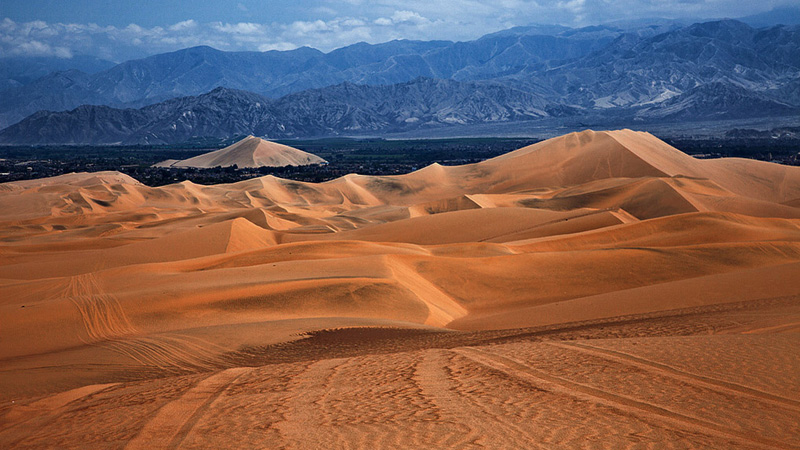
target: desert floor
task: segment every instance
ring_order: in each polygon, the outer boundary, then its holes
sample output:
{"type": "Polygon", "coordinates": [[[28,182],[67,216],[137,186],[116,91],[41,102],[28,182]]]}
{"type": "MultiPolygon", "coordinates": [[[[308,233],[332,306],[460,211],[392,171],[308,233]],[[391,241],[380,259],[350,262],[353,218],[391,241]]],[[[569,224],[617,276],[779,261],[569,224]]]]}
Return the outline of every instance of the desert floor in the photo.
{"type": "Polygon", "coordinates": [[[0,185],[0,448],[9,448],[619,448],[800,448],[800,168],[736,159],[696,160],[647,134],[628,131],[572,133],[476,164],[450,167],[433,165],[407,175],[382,177],[351,175],[319,185],[265,177],[228,185],[202,186],[187,182],[152,189],[119,172],[79,174],[0,185]]]}

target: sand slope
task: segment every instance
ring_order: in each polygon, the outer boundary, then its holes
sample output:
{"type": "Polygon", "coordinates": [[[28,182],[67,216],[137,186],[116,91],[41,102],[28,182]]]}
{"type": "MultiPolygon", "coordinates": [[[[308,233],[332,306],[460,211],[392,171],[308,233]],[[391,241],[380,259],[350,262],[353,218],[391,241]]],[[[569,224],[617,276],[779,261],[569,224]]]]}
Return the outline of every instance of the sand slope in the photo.
{"type": "MultiPolygon", "coordinates": [[[[136,448],[225,447],[219,438],[235,439],[238,447],[268,447],[277,441],[289,448],[471,448],[575,448],[592,441],[612,448],[797,448],[800,444],[791,422],[800,408],[795,399],[800,349],[800,168],[743,160],[697,160],[645,133],[621,131],[575,133],[545,141],[477,164],[449,167],[435,164],[407,175],[378,177],[353,174],[324,183],[303,183],[269,176],[226,185],[205,186],[187,182],[152,189],[119,172],[78,174],[0,185],[0,448],[136,448]]],[[[234,146],[193,159],[206,166],[300,161],[273,144],[250,138],[234,146]]]]}
{"type": "Polygon", "coordinates": [[[289,146],[269,141],[253,136],[249,136],[225,148],[182,160],[167,160],[155,165],[155,167],[200,168],[227,167],[235,165],[241,168],[296,166],[327,163],[324,159],[317,156],[289,146]]]}

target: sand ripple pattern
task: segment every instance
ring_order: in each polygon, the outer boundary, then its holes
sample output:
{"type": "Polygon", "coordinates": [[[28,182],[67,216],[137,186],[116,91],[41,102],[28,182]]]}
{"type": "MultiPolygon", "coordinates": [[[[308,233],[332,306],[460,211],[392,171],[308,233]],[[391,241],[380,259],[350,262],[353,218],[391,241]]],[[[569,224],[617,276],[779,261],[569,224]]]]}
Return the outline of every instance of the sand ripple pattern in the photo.
{"type": "Polygon", "coordinates": [[[605,357],[596,359],[574,351],[576,347],[572,342],[530,347],[513,346],[489,349],[462,348],[458,352],[483,365],[558,393],[605,406],[642,420],[670,428],[706,435],[720,442],[728,442],[731,447],[758,448],[800,448],[800,435],[794,432],[797,414],[793,400],[763,393],[744,386],[736,386],[714,378],[677,374],[654,365],[643,368],[636,367],[629,362],[615,363],[605,357]],[[550,352],[547,347],[574,350],[569,353],[550,352]]]}
{"type": "Polygon", "coordinates": [[[41,412],[32,423],[41,431],[31,435],[22,425],[0,431],[0,444],[12,443],[19,448],[106,448],[126,442],[124,449],[278,448],[287,449],[345,448],[358,449],[439,448],[466,449],[699,449],[800,449],[800,436],[796,434],[797,402],[787,396],[767,394],[746,385],[719,380],[713,373],[699,375],[632,355],[620,356],[616,350],[598,348],[584,341],[512,342],[498,345],[432,349],[310,360],[171,377],[59,394],[22,407],[41,412]],[[96,423],[107,424],[102,427],[85,426],[96,423]]]}
{"type": "Polygon", "coordinates": [[[174,333],[142,336],[131,323],[118,299],[102,289],[93,273],[70,277],[64,293],[76,307],[81,318],[88,339],[83,339],[86,343],[98,345],[130,358],[138,364],[170,373],[181,373],[210,370],[220,367],[220,355],[226,350],[204,340],[174,333]]]}

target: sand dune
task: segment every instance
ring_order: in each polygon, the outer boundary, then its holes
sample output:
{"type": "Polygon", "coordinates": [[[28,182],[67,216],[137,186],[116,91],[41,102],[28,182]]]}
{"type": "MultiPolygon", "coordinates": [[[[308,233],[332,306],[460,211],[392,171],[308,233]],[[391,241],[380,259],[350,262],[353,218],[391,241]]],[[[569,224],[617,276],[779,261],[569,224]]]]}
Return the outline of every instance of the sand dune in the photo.
{"type": "Polygon", "coordinates": [[[258,138],[253,136],[249,136],[225,148],[183,160],[165,160],[155,165],[155,167],[200,168],[227,167],[235,165],[241,168],[296,166],[327,163],[324,159],[317,156],[292,147],[258,138]]]}
{"type": "Polygon", "coordinates": [[[503,242],[536,235],[558,234],[569,231],[557,229],[579,222],[578,231],[622,223],[606,211],[578,209],[568,212],[521,208],[492,208],[484,210],[469,208],[464,210],[452,211],[400,220],[321,236],[287,236],[287,239],[323,239],[327,238],[384,242],[402,242],[425,245],[446,244],[465,242],[503,242]],[[592,216],[592,220],[582,220],[589,216],[592,216]]]}
{"type": "MultiPolygon", "coordinates": [[[[406,175],[378,177],[353,174],[324,183],[304,183],[268,176],[226,185],[205,186],[187,182],[152,189],[119,172],[78,174],[0,185],[0,448],[179,448],[228,446],[306,448],[584,448],[592,441],[605,448],[794,448],[800,446],[795,430],[800,346],[800,168],[743,160],[696,160],[646,133],[625,131],[575,133],[535,144],[480,163],[462,166],[433,165],[406,175]]],[[[228,148],[186,161],[207,166],[289,161],[286,150],[251,138],[228,148]]]]}

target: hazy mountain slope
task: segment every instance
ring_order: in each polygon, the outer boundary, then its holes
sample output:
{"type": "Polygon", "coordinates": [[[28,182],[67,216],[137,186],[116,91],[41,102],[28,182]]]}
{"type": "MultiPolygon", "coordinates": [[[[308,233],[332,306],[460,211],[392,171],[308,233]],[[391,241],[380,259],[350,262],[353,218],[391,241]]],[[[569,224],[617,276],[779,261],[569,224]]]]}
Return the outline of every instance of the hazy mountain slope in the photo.
{"type": "Polygon", "coordinates": [[[794,25],[800,24],[800,6],[786,6],[784,7],[778,7],[766,12],[755,14],[738,19],[754,27],[764,27],[771,26],[775,24],[794,25]]]}
{"type": "Polygon", "coordinates": [[[121,103],[146,101],[152,103],[174,97],[203,93],[220,86],[236,89],[244,89],[256,92],[265,92],[269,86],[287,75],[305,71],[317,64],[322,53],[317,50],[305,47],[290,51],[248,52],[224,52],[205,46],[200,46],[126,62],[93,77],[91,84],[93,90],[110,101],[121,103]]]}
{"type": "Polygon", "coordinates": [[[73,108],[83,104],[104,104],[104,99],[94,93],[89,87],[90,75],[76,70],[51,73],[26,85],[13,88],[0,92],[0,96],[3,100],[0,104],[0,127],[16,122],[27,115],[42,110],[59,111],[73,108]]]}
{"type": "Polygon", "coordinates": [[[9,56],[0,58],[0,91],[11,88],[22,86],[53,72],[71,70],[78,70],[85,73],[94,73],[111,68],[117,64],[110,61],[86,55],[75,55],[69,58],[49,57],[41,56],[37,57],[9,56]]]}
{"type": "Polygon", "coordinates": [[[281,122],[272,133],[283,132],[300,134],[312,132],[318,134],[365,131],[372,130],[377,131],[458,123],[494,122],[524,120],[553,115],[557,116],[569,114],[570,110],[550,103],[540,96],[500,85],[488,83],[461,82],[421,78],[411,82],[384,86],[368,86],[346,83],[321,89],[311,90],[285,96],[275,103],[276,116],[289,122],[281,122]]]}
{"type": "Polygon", "coordinates": [[[85,105],[70,111],[52,112],[43,111],[35,114],[1,132],[6,137],[5,142],[47,143],[58,142],[74,144],[81,143],[146,143],[181,142],[193,136],[222,136],[248,134],[250,129],[261,129],[263,121],[272,119],[267,106],[271,100],[248,92],[219,88],[203,96],[177,98],[139,109],[118,109],[105,106],[85,105]]]}
{"type": "Polygon", "coordinates": [[[206,94],[194,97],[181,97],[145,107],[139,110],[148,117],[147,123],[131,134],[118,136],[125,142],[134,143],[181,142],[196,136],[207,137],[217,137],[254,134],[255,130],[261,131],[276,121],[270,107],[272,100],[249,92],[218,88],[206,94]]]}
{"type": "Polygon", "coordinates": [[[758,91],[751,91],[729,82],[717,81],[692,88],[681,94],[670,98],[660,103],[645,108],[637,113],[637,117],[665,119],[689,119],[704,116],[710,119],[722,119],[746,117],[756,111],[763,116],[776,116],[800,113],[800,108],[778,100],[758,91]]]}
{"type": "Polygon", "coordinates": [[[605,48],[564,66],[544,73],[530,75],[534,80],[552,87],[556,91],[566,96],[569,102],[589,107],[608,108],[622,106],[627,107],[663,101],[706,83],[721,81],[735,84],[753,91],[765,91],[797,79],[800,74],[800,61],[797,57],[797,51],[800,46],[800,34],[796,27],[775,27],[767,29],[755,29],[733,19],[697,24],[644,39],[629,34],[621,36],[605,48]]]}
{"type": "Polygon", "coordinates": [[[306,91],[273,100],[249,92],[218,88],[202,96],[177,98],[136,110],[130,109],[121,110],[103,106],[84,106],[71,111],[38,113],[0,132],[0,142],[37,144],[54,143],[179,143],[195,137],[225,137],[251,134],[271,137],[317,136],[410,129],[451,124],[505,122],[571,114],[573,110],[549,103],[541,97],[501,85],[420,78],[411,82],[385,86],[368,86],[346,83],[326,88],[306,91]]]}
{"type": "Polygon", "coordinates": [[[9,138],[4,142],[13,143],[22,142],[35,144],[42,143],[53,143],[57,142],[69,144],[86,143],[120,143],[143,127],[147,125],[150,119],[146,113],[140,110],[132,109],[118,109],[100,105],[84,105],[70,111],[57,112],[41,111],[6,129],[1,132],[9,138]]]}

